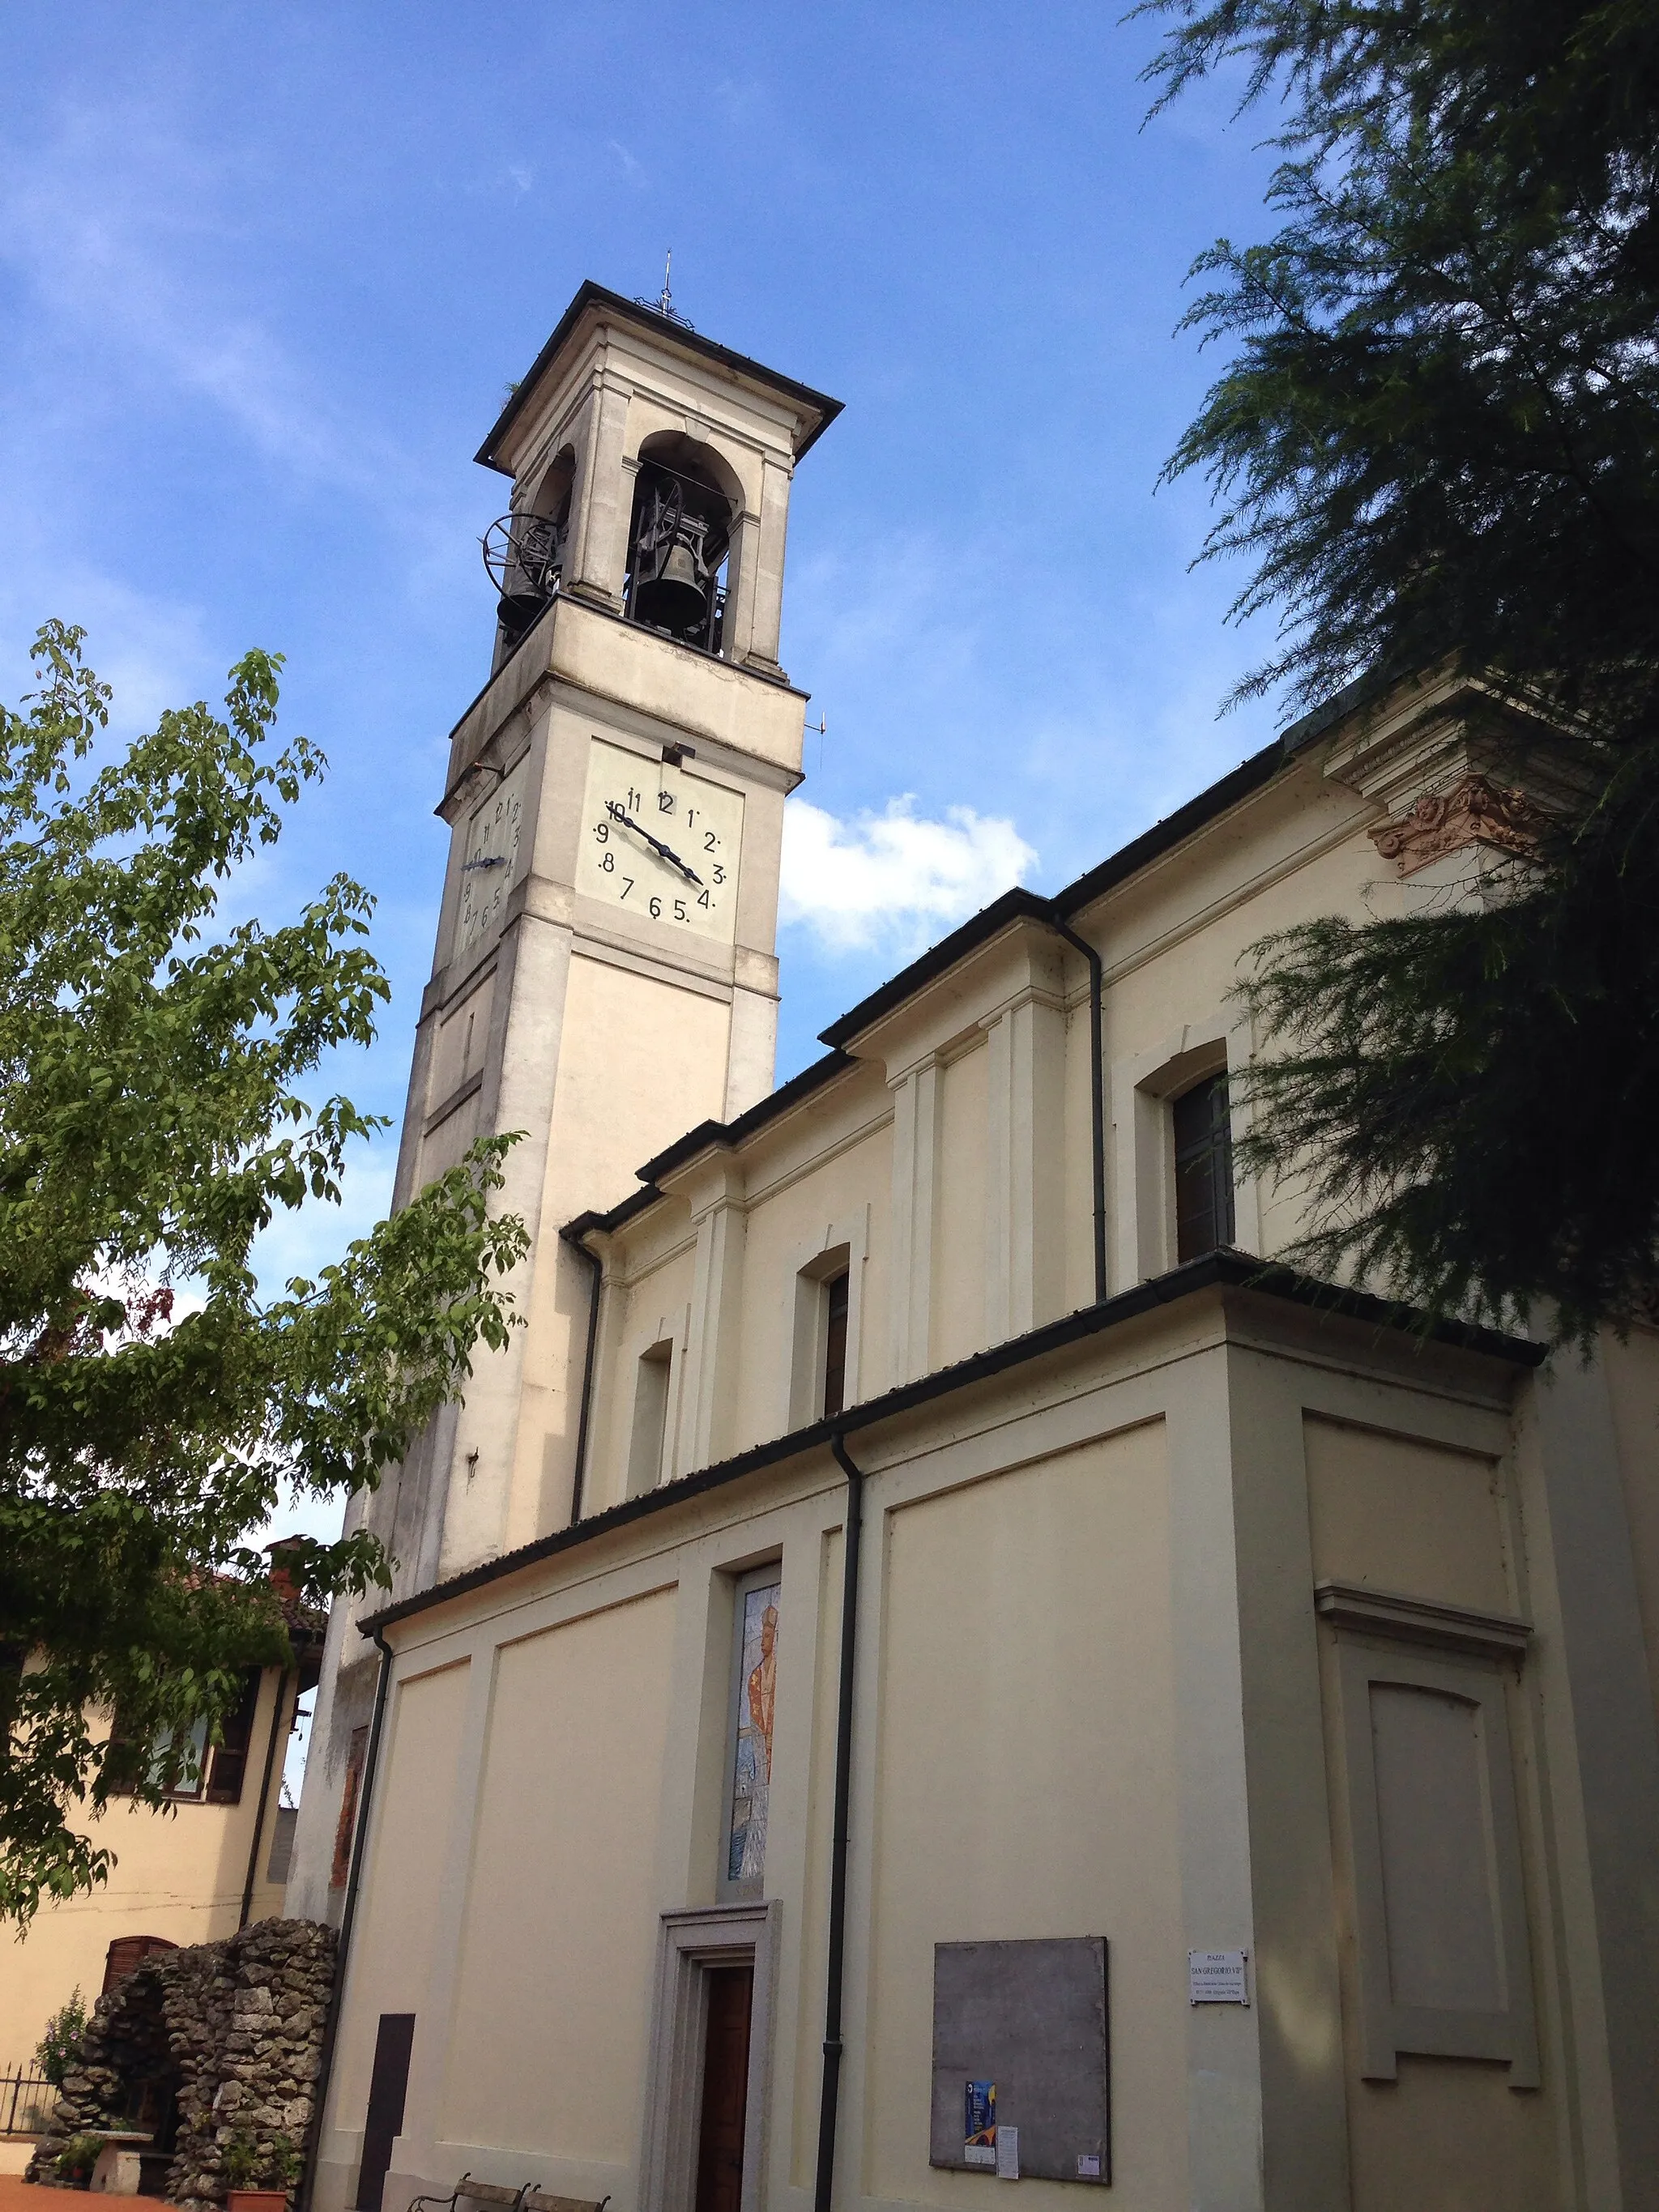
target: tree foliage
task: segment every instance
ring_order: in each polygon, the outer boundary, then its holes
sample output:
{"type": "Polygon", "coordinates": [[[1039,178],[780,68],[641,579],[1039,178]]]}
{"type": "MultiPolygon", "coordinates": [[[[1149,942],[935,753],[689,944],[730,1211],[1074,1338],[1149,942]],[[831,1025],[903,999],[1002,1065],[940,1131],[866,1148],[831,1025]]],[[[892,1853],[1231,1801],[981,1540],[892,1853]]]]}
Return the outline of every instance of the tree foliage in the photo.
{"type": "MultiPolygon", "coordinates": [[[[222,720],[201,704],[162,714],[155,731],[118,753],[104,739],[109,692],[81,662],[81,632],[53,623],[36,640],[41,687],[16,711],[0,708],[0,1912],[24,1924],[44,1897],[66,1898],[104,1878],[112,1856],[87,1822],[118,1792],[157,1806],[191,1772],[191,1727],[234,1705],[244,1668],[289,1657],[284,1620],[252,1538],[283,1501],[371,1487],[441,1403],[459,1393],[475,1344],[501,1346],[514,1320],[505,1278],[526,1247],[521,1224],[490,1214],[507,1138],[490,1139],[318,1275],[265,1295],[255,1276],[253,1242],[276,1216],[313,1200],[338,1202],[347,1145],[379,1125],[340,1096],[308,1108],[295,1088],[333,1047],[368,1043],[388,986],[364,944],[371,900],[342,875],[286,927],[211,928],[230,878],[278,838],[283,812],[325,765],[306,739],[274,750],[279,659],[253,652],[234,668],[222,720]]],[[[283,1562],[311,1599],[390,1578],[378,1543],[361,1531],[331,1545],[302,1539],[283,1562]]]]}
{"type": "Polygon", "coordinates": [[[1277,611],[1279,647],[1239,690],[1282,686],[1305,707],[1357,684],[1356,705],[1424,670],[1478,673],[1507,704],[1484,732],[1499,753],[1521,722],[1557,732],[1554,820],[1534,866],[1494,896],[1357,926],[1321,921],[1260,946],[1246,989],[1273,1048],[1253,1072],[1252,1165],[1309,1179],[1313,1210],[1308,1256],[1376,1269],[1426,1309],[1510,1316],[1546,1307],[1557,1334],[1584,1341],[1605,1321],[1621,1325],[1650,1296],[1659,1224],[1659,1158],[1649,1115],[1659,1066],[1659,12],[1632,0],[1147,0],[1173,23],[1150,72],[1162,104],[1212,70],[1244,68],[1243,102],[1280,101],[1279,163],[1268,195],[1282,226],[1265,244],[1216,243],[1196,265],[1206,285],[1185,319],[1231,354],[1167,470],[1206,472],[1220,501],[1205,555],[1242,555],[1251,567],[1234,612],[1277,611]]]}

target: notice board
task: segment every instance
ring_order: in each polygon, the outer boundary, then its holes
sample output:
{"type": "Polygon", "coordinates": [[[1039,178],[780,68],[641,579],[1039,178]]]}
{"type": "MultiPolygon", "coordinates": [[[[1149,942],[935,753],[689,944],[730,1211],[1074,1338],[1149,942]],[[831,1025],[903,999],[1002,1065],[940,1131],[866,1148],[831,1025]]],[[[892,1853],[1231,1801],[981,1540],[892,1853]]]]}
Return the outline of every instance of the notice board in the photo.
{"type": "Polygon", "coordinates": [[[935,1948],[930,2164],[995,2176],[997,2130],[1017,2130],[1019,2174],[1103,2186],[1110,2179],[1108,1943],[1103,1936],[940,1943],[935,1948]]]}

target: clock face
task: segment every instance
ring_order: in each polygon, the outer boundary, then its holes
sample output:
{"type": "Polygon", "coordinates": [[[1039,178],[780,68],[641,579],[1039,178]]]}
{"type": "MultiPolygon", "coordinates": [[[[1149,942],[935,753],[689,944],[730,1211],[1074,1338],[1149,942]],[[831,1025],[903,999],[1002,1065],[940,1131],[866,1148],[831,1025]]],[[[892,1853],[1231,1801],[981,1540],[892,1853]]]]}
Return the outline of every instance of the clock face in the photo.
{"type": "Polygon", "coordinates": [[[508,890],[516,877],[521,820],[525,763],[522,760],[483,800],[468,821],[465,836],[457,933],[457,952],[464,957],[500,927],[508,890]]]}
{"type": "Polygon", "coordinates": [[[683,767],[648,759],[594,738],[591,746],[576,876],[577,887],[582,893],[659,925],[727,943],[733,940],[744,797],[683,767]]]}

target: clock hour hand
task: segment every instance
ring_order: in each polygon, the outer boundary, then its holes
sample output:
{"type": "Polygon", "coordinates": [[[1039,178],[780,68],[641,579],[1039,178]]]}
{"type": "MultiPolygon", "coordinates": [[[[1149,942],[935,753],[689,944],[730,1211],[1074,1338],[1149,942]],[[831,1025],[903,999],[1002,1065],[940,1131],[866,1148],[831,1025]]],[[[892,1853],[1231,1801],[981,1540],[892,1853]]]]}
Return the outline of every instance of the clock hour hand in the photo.
{"type": "Polygon", "coordinates": [[[690,882],[701,887],[702,880],[672,848],[653,835],[634,818],[617,801],[606,801],[607,810],[613,819],[634,830],[644,842],[672,866],[690,882]]]}

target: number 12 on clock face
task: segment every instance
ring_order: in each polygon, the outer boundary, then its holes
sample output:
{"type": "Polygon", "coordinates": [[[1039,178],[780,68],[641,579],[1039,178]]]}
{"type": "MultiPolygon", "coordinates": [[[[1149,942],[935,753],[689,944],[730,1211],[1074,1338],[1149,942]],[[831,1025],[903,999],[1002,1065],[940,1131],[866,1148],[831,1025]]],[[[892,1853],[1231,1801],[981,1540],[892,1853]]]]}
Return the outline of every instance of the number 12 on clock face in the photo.
{"type": "Polygon", "coordinates": [[[579,891],[649,922],[728,943],[733,939],[744,796],[672,763],[653,761],[596,738],[591,743],[576,877],[579,891]]]}

